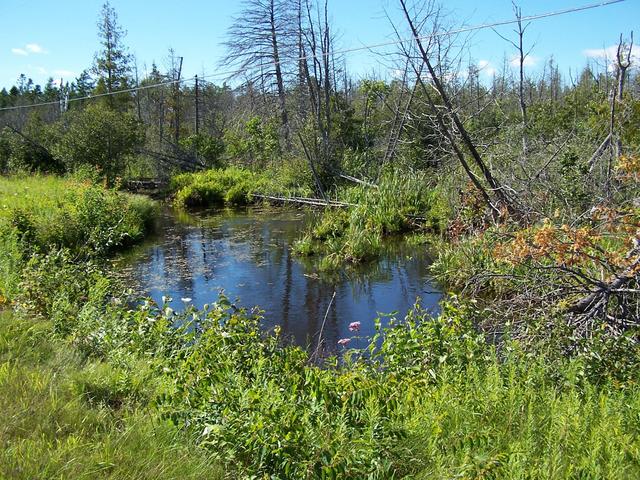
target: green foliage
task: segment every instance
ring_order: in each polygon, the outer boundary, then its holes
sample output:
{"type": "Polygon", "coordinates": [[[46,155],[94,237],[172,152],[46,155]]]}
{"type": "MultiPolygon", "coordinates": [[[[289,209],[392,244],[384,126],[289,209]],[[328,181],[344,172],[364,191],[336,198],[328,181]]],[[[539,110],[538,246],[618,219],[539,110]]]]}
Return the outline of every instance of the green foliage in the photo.
{"type": "MultiPolygon", "coordinates": [[[[569,361],[558,355],[550,366],[521,352],[516,342],[505,342],[501,356],[475,327],[488,313],[454,297],[443,303],[440,315],[434,318],[417,304],[403,321],[393,319],[389,328],[382,328],[380,320],[368,347],[314,364],[303,349],[285,344],[277,329],[272,336],[261,332],[260,318],[232,305],[224,296],[200,311],[191,306],[180,312],[149,301],[133,303],[118,295],[119,287],[96,265],[75,258],[65,251],[32,256],[22,277],[21,294],[23,309],[51,318],[26,328],[16,320],[0,323],[0,360],[9,362],[0,365],[0,406],[13,419],[0,427],[0,438],[5,446],[0,469],[48,472],[70,471],[77,476],[105,458],[113,459],[104,470],[104,476],[177,476],[201,476],[204,469],[223,465],[230,477],[311,478],[444,478],[486,475],[519,478],[551,471],[550,478],[565,478],[575,472],[584,476],[636,476],[640,457],[636,416],[640,402],[635,370],[628,370],[624,384],[612,383],[591,370],[584,357],[569,361]],[[191,434],[198,439],[199,448],[190,443],[191,434]],[[82,455],[82,460],[68,462],[73,455],[82,455]],[[215,459],[201,452],[204,446],[215,459]],[[177,429],[159,419],[169,419],[177,429]]],[[[349,212],[341,212],[335,223],[324,220],[320,232],[329,241],[349,219],[349,212]]]]}
{"type": "Polygon", "coordinates": [[[124,175],[127,156],[133,154],[136,148],[143,140],[141,127],[135,117],[128,113],[120,113],[102,104],[91,104],[82,110],[72,110],[66,114],[58,126],[61,131],[59,141],[53,145],[51,149],[56,159],[62,162],[68,170],[72,171],[84,165],[94,166],[100,169],[104,176],[110,184],[114,184],[117,177],[124,175]]]}
{"type": "MultiPolygon", "coordinates": [[[[156,212],[156,204],[145,197],[126,195],[94,185],[52,177],[28,177],[22,178],[0,179],[0,243],[3,253],[0,263],[1,280],[0,293],[6,300],[14,298],[18,290],[25,291],[17,286],[21,270],[30,260],[31,255],[36,252],[44,253],[62,248],[71,249],[65,256],[92,257],[101,256],[138,241],[151,229],[156,212]]],[[[33,285],[42,288],[47,277],[40,278],[38,273],[34,271],[33,285]]],[[[55,290],[42,290],[42,296],[55,295],[55,290]]],[[[40,256],[35,256],[30,268],[39,265],[40,256]]],[[[77,278],[74,273],[69,273],[69,279],[71,283],[77,278]]],[[[56,270],[55,261],[51,268],[56,270]]]]}
{"type": "Polygon", "coordinates": [[[443,302],[441,314],[434,318],[417,303],[402,321],[392,318],[388,327],[383,329],[381,325],[381,319],[376,319],[376,332],[369,346],[371,358],[377,361],[386,371],[401,375],[422,375],[426,373],[436,381],[436,372],[446,366],[450,374],[453,367],[462,371],[470,366],[481,367],[493,359],[491,350],[486,343],[483,335],[476,330],[473,322],[479,318],[482,314],[473,310],[472,304],[463,304],[453,295],[450,300],[443,302]]]}
{"type": "Polygon", "coordinates": [[[56,339],[48,323],[21,319],[4,311],[0,316],[0,406],[6,419],[0,426],[0,477],[16,479],[50,478],[127,479],[223,478],[223,473],[218,465],[186,435],[166,422],[159,422],[147,411],[134,407],[152,391],[139,381],[140,365],[126,373],[125,367],[117,367],[102,363],[81,361],[67,342],[56,339]]]}
{"type": "Polygon", "coordinates": [[[25,241],[24,248],[46,250],[52,247],[68,247],[79,253],[102,254],[140,240],[150,228],[155,214],[155,204],[147,198],[121,194],[98,186],[50,177],[32,177],[21,179],[0,179],[0,223],[14,227],[21,240],[25,241]]]}
{"type": "Polygon", "coordinates": [[[246,205],[254,201],[252,193],[280,195],[310,195],[309,182],[309,175],[299,168],[295,168],[293,161],[289,166],[276,167],[260,172],[254,172],[243,168],[233,167],[228,167],[224,169],[213,169],[201,172],[180,174],[172,178],[169,189],[174,195],[173,204],[180,207],[189,207],[219,205],[246,205]]]}
{"type": "Polygon", "coordinates": [[[328,360],[323,369],[309,364],[306,353],[295,347],[280,346],[278,337],[265,337],[259,333],[258,319],[238,311],[223,298],[204,312],[188,311],[175,318],[178,324],[190,318],[202,333],[181,344],[165,372],[174,386],[163,394],[160,408],[175,422],[195,428],[205,445],[239,474],[285,478],[325,478],[456,477],[489,470],[500,476],[521,476],[528,472],[543,472],[552,464],[557,478],[565,478],[568,471],[634,473],[639,450],[633,440],[635,409],[624,407],[625,402],[638,403],[638,393],[632,384],[628,390],[598,390],[575,375],[581,370],[580,363],[558,363],[551,369],[521,355],[514,346],[502,361],[498,361],[493,350],[473,328],[469,308],[457,303],[445,304],[441,316],[434,319],[418,307],[402,322],[393,323],[390,329],[379,329],[365,356],[347,354],[342,362],[328,360]],[[612,433],[598,437],[593,433],[604,432],[608,424],[612,433]],[[555,438],[552,443],[539,442],[539,438],[555,438]],[[565,447],[571,451],[569,458],[563,454],[565,447]],[[622,446],[624,454],[614,453],[622,446]]]}
{"type": "Polygon", "coordinates": [[[31,114],[28,119],[20,134],[7,127],[0,131],[0,171],[11,173],[30,173],[34,172],[49,173],[64,173],[64,165],[57,159],[53,157],[47,148],[56,140],[56,129],[44,123],[38,114],[31,114]]]}
{"type": "Polygon", "coordinates": [[[234,130],[226,130],[224,138],[224,142],[230,163],[238,163],[256,168],[264,168],[273,163],[281,154],[278,132],[277,122],[273,121],[265,121],[260,117],[254,116],[234,130]]]}
{"type": "Polygon", "coordinates": [[[18,292],[18,285],[20,281],[20,274],[23,257],[23,250],[17,230],[6,225],[0,225],[0,308],[11,299],[15,297],[18,292]]]}
{"type": "Polygon", "coordinates": [[[170,190],[175,193],[174,205],[183,207],[206,206],[220,204],[245,205],[251,201],[250,193],[258,189],[263,177],[241,168],[231,167],[221,170],[209,170],[202,172],[178,175],[171,180],[170,190]]]}
{"type": "Polygon", "coordinates": [[[225,144],[218,138],[203,134],[193,134],[185,138],[181,139],[180,144],[184,148],[195,153],[201,161],[203,161],[207,168],[221,168],[222,156],[225,150],[225,144]]]}
{"type": "Polygon", "coordinates": [[[385,237],[397,235],[421,228],[433,232],[439,232],[443,227],[446,217],[446,208],[437,191],[429,187],[425,177],[418,174],[409,175],[392,172],[381,179],[377,187],[358,186],[345,190],[343,196],[345,201],[353,206],[343,210],[326,210],[319,220],[294,247],[294,251],[301,255],[319,254],[323,256],[320,265],[322,269],[329,270],[337,268],[346,262],[355,264],[374,258],[379,254],[385,237]]]}
{"type": "MultiPolygon", "coordinates": [[[[430,271],[438,283],[454,291],[459,291],[465,288],[475,278],[486,272],[504,273],[504,271],[496,261],[493,254],[495,246],[497,242],[496,231],[491,230],[474,236],[463,237],[453,242],[440,241],[434,249],[437,253],[436,257],[430,267],[430,271]]],[[[505,292],[506,286],[497,274],[495,278],[488,278],[483,284],[484,288],[490,289],[492,295],[499,296],[505,292]]]]}

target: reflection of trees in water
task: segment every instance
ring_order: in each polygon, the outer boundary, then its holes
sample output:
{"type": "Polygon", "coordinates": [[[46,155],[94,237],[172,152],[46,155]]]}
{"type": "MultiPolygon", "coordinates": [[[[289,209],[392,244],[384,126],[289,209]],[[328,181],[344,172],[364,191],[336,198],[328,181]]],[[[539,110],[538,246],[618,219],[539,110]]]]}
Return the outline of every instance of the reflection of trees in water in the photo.
{"type": "Polygon", "coordinates": [[[315,349],[320,339],[319,334],[322,329],[322,340],[325,345],[334,345],[339,335],[339,325],[341,305],[339,295],[333,298],[334,289],[332,285],[313,279],[304,279],[305,292],[304,297],[304,317],[292,324],[289,332],[294,336],[299,344],[306,346],[310,349],[315,349]],[[322,324],[326,314],[327,318],[323,328],[322,324]]]}
{"type": "Polygon", "coordinates": [[[292,270],[292,261],[290,249],[286,249],[286,261],[284,285],[284,290],[282,302],[283,307],[282,314],[282,325],[283,331],[288,332],[289,330],[289,317],[291,306],[291,293],[293,285],[292,270]]]}
{"type": "MultiPolygon", "coordinates": [[[[317,271],[310,262],[292,256],[290,246],[304,228],[305,217],[299,214],[284,214],[268,212],[218,210],[213,213],[177,214],[174,218],[170,212],[161,226],[160,244],[138,259],[140,265],[133,270],[149,272],[164,284],[159,287],[169,294],[198,298],[200,293],[193,290],[207,288],[213,282],[217,282],[231,294],[240,296],[241,303],[247,306],[259,305],[266,309],[266,323],[270,326],[280,324],[284,334],[293,337],[298,344],[316,347],[321,326],[334,291],[338,292],[329,312],[323,331],[323,338],[328,349],[332,350],[354,315],[370,315],[372,321],[380,305],[410,306],[428,283],[428,259],[426,253],[396,242],[386,246],[381,260],[345,270],[333,275],[305,276],[304,272],[317,271]]],[[[151,276],[141,281],[156,283],[151,276]]],[[[140,277],[135,277],[135,283],[140,283],[140,277]]]]}

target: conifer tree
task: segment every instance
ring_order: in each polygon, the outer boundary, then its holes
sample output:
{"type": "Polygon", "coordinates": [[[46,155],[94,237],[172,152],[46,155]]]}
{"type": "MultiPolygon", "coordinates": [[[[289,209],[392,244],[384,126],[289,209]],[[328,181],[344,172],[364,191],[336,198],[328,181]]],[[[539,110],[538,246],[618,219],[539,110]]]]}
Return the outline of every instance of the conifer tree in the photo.
{"type": "MultiPolygon", "coordinates": [[[[118,23],[117,12],[107,1],[102,8],[97,25],[102,49],[96,55],[94,60],[93,73],[97,79],[96,93],[113,93],[130,87],[131,57],[123,43],[126,32],[118,23]]],[[[112,95],[107,97],[107,104],[113,108],[117,105],[121,107],[129,96],[118,96],[117,102],[112,95]]]]}

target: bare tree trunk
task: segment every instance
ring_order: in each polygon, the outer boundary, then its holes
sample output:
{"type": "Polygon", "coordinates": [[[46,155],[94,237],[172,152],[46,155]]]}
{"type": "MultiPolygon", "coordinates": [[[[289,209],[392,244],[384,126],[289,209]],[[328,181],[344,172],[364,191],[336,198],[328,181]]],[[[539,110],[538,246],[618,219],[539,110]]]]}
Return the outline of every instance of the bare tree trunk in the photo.
{"type": "Polygon", "coordinates": [[[274,0],[270,0],[269,9],[270,18],[269,18],[271,41],[273,56],[272,54],[275,67],[275,73],[281,117],[282,124],[284,132],[285,142],[287,149],[291,148],[289,121],[286,106],[286,95],[281,64],[276,24],[275,5],[274,0]]]}
{"type": "Polygon", "coordinates": [[[623,50],[625,45],[621,34],[616,54],[616,73],[617,77],[616,86],[616,94],[612,95],[611,112],[611,119],[610,130],[611,138],[616,140],[613,142],[614,152],[614,159],[616,160],[620,157],[622,148],[621,138],[619,136],[614,136],[615,120],[615,102],[622,103],[623,99],[625,82],[627,71],[630,66],[634,40],[633,36],[633,32],[631,32],[630,42],[626,54],[623,50]]]}
{"type": "MultiPolygon", "coordinates": [[[[447,93],[438,76],[420,39],[420,35],[411,16],[408,11],[405,0],[399,0],[401,6],[408,24],[411,30],[422,60],[427,67],[434,87],[438,93],[445,107],[448,116],[452,121],[464,144],[470,153],[476,165],[481,171],[493,194],[495,194],[499,202],[503,206],[512,214],[519,216],[519,213],[506,193],[504,189],[494,177],[492,173],[482,159],[476,147],[462,123],[447,93]]],[[[477,180],[466,163],[462,161],[461,152],[457,145],[455,140],[446,127],[440,114],[438,114],[439,122],[444,129],[450,142],[467,173],[476,185],[477,180]]],[[[481,189],[483,196],[495,214],[497,207],[493,205],[485,189],[481,189]]],[[[431,102],[434,108],[435,104],[431,102]]]]}
{"type": "Polygon", "coordinates": [[[521,113],[522,135],[522,146],[523,160],[528,156],[528,140],[527,131],[528,127],[527,106],[525,100],[524,83],[525,79],[524,72],[524,65],[527,54],[524,52],[523,45],[523,39],[525,31],[528,25],[523,27],[521,9],[514,4],[514,10],[517,18],[518,34],[518,43],[517,47],[519,58],[519,89],[518,87],[520,109],[521,113]]]}

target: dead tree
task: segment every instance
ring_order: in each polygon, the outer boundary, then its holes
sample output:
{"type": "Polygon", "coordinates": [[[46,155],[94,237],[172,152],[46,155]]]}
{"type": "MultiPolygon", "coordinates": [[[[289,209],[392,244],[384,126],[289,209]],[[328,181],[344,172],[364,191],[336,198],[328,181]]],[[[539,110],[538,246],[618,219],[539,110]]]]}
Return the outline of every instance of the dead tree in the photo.
{"type": "MultiPolygon", "coordinates": [[[[612,96],[611,103],[610,130],[611,139],[614,139],[615,120],[616,108],[616,102],[621,104],[623,100],[625,81],[627,75],[627,71],[631,65],[631,59],[634,40],[632,31],[631,33],[629,45],[625,45],[621,34],[616,53],[616,90],[612,96]],[[624,51],[626,47],[626,52],[624,51]]],[[[613,154],[614,159],[617,160],[621,153],[622,146],[619,134],[613,143],[614,147],[613,154]]]]}
{"type": "Polygon", "coordinates": [[[244,76],[250,83],[268,86],[272,80],[275,84],[285,144],[290,147],[290,131],[289,116],[286,104],[285,76],[292,50],[295,43],[295,17],[288,3],[282,0],[245,0],[240,15],[236,17],[227,34],[228,40],[224,43],[229,51],[222,64],[236,68],[237,72],[231,75],[230,78],[244,76]]]}
{"type": "MultiPolygon", "coordinates": [[[[439,128],[450,144],[468,176],[481,193],[487,204],[493,212],[494,216],[499,216],[503,208],[516,217],[520,217],[521,213],[503,185],[501,185],[483,159],[460,118],[444,85],[442,79],[431,60],[429,50],[433,43],[438,41],[443,32],[433,32],[428,36],[429,42],[426,46],[423,41],[424,37],[418,29],[418,22],[409,11],[406,0],[399,0],[401,7],[417,48],[420,61],[426,66],[430,79],[428,87],[421,76],[416,75],[436,115],[439,128]],[[471,168],[458,141],[462,144],[463,148],[467,150],[476,168],[478,168],[487,186],[486,188],[481,185],[480,181],[471,168]],[[438,108],[429,91],[430,87],[435,91],[442,105],[438,108]]],[[[438,18],[439,14],[432,1],[429,1],[427,14],[425,18],[435,24],[438,18]]],[[[417,75],[418,69],[414,65],[414,69],[417,75]]]]}
{"type": "Polygon", "coordinates": [[[616,75],[616,80],[610,93],[610,106],[609,127],[607,135],[592,155],[587,164],[589,168],[589,172],[593,172],[598,161],[608,149],[610,152],[607,168],[607,177],[606,181],[608,186],[610,179],[613,160],[617,160],[621,153],[621,140],[617,134],[615,125],[617,110],[617,106],[623,102],[624,88],[628,70],[632,62],[632,54],[634,39],[632,31],[629,44],[625,43],[621,35],[616,51],[615,67],[616,75]]]}
{"type": "MultiPolygon", "coordinates": [[[[327,0],[324,1],[322,8],[310,0],[299,3],[298,24],[298,36],[299,42],[298,49],[301,54],[299,61],[299,75],[301,79],[301,84],[307,85],[309,102],[314,123],[311,142],[304,139],[302,133],[298,133],[305,155],[309,162],[319,194],[324,196],[323,180],[331,170],[332,149],[331,130],[333,110],[331,101],[333,90],[333,80],[335,76],[332,71],[335,64],[332,53],[334,40],[329,22],[327,0]]],[[[301,120],[305,121],[306,114],[301,120]]]]}
{"type": "Polygon", "coordinates": [[[523,25],[522,20],[522,9],[513,3],[514,12],[517,22],[517,29],[514,30],[518,40],[515,42],[508,38],[502,35],[494,29],[494,32],[500,36],[504,40],[511,44],[517,50],[517,58],[519,69],[518,94],[518,98],[521,115],[522,139],[522,148],[523,160],[527,157],[529,148],[527,132],[528,128],[528,118],[527,105],[525,95],[525,74],[524,72],[525,62],[531,51],[531,49],[525,52],[523,39],[526,30],[530,24],[523,25]]]}

